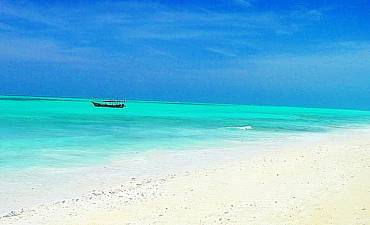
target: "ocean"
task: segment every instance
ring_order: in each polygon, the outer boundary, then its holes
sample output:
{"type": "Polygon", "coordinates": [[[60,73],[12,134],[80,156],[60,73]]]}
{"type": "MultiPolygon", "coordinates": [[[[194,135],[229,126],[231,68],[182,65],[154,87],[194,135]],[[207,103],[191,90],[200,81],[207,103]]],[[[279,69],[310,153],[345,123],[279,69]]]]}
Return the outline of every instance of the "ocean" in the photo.
{"type": "Polygon", "coordinates": [[[224,104],[208,104],[140,101],[128,101],[125,109],[101,108],[95,108],[88,99],[54,98],[0,96],[0,170],[24,169],[31,168],[65,168],[110,163],[113,159],[129,157],[133,154],[139,154],[148,150],[155,151],[167,150],[174,151],[185,151],[189,149],[216,148],[256,141],[277,139],[309,132],[327,132],[334,129],[361,126],[370,124],[370,112],[366,111],[311,108],[260,106],[224,104]]]}

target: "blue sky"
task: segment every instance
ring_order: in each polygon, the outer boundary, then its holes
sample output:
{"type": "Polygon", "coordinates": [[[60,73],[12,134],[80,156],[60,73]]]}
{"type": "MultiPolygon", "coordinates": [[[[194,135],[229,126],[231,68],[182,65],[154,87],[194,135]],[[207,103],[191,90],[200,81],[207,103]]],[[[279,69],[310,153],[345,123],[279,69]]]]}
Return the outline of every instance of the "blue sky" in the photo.
{"type": "Polygon", "coordinates": [[[0,94],[49,96],[100,97],[157,100],[283,105],[370,109],[370,22],[370,2],[329,0],[315,1],[212,0],[198,1],[75,1],[20,1],[0,0],[0,94]]]}

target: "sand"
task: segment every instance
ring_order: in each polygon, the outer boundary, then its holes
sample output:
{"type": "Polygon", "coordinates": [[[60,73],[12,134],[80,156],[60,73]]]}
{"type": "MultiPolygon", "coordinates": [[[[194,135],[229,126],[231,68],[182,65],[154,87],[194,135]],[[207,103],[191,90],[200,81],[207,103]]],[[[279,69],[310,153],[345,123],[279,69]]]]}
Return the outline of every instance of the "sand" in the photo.
{"type": "Polygon", "coordinates": [[[274,148],[251,155],[246,155],[201,167],[197,167],[163,175],[144,178],[133,178],[128,182],[105,189],[94,190],[80,197],[36,206],[24,210],[11,212],[0,218],[0,224],[92,224],[96,225],[107,224],[169,224],[173,225],[190,224],[256,224],[260,225],[295,224],[303,225],[326,224],[346,225],[353,224],[370,224],[370,129],[357,129],[321,135],[308,141],[304,138],[291,144],[279,145],[274,148]]]}

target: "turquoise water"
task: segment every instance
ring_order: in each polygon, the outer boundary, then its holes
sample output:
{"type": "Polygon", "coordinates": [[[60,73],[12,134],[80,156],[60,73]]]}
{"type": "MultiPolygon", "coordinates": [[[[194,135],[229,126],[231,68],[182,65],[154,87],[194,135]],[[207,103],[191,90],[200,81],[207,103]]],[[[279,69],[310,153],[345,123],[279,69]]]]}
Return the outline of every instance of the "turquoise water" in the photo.
{"type": "Polygon", "coordinates": [[[182,150],[198,148],[210,148],[239,143],[271,138],[305,132],[324,132],[334,128],[360,126],[370,124],[370,112],[363,111],[261,106],[209,104],[195,104],[156,102],[128,101],[126,109],[94,108],[87,99],[60,99],[1,96],[0,101],[0,168],[63,167],[103,163],[124,155],[149,150],[160,150],[165,149],[182,150]]]}

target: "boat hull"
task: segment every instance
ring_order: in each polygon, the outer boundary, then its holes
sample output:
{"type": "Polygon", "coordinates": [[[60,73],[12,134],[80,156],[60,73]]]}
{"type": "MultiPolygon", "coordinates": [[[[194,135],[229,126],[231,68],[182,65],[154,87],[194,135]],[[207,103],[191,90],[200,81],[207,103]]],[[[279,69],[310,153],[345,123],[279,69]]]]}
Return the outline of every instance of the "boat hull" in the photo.
{"type": "Polygon", "coordinates": [[[103,103],[93,102],[91,103],[95,106],[93,107],[100,107],[115,108],[122,108],[126,106],[122,103],[118,104],[111,104],[103,103]]]}

